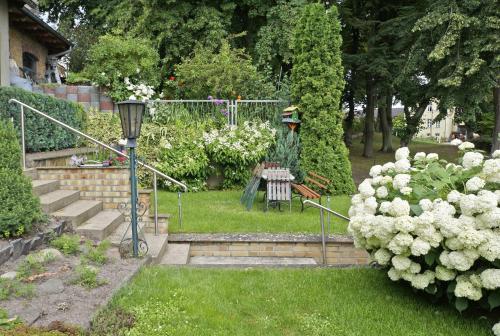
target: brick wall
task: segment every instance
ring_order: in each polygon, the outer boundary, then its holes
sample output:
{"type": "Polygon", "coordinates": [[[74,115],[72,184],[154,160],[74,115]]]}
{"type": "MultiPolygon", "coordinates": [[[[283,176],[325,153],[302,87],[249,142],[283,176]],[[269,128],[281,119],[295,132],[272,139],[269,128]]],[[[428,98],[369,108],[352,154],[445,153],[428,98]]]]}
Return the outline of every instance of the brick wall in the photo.
{"type": "MultiPolygon", "coordinates": [[[[121,167],[86,168],[70,167],[37,167],[38,179],[45,180],[60,180],[60,189],[65,190],[80,190],[80,199],[103,201],[103,209],[117,209],[120,203],[130,203],[130,176],[128,168],[121,167]]],[[[139,202],[144,203],[147,209],[142,217],[142,221],[145,225],[145,232],[154,232],[154,222],[151,195],[152,191],[149,189],[143,189],[139,191],[139,202]]],[[[168,228],[168,221],[170,216],[165,214],[159,214],[159,233],[166,233],[168,228]]]]}
{"type": "Polygon", "coordinates": [[[14,59],[19,67],[23,67],[23,52],[28,52],[32,54],[37,57],[38,61],[36,65],[36,71],[38,79],[41,79],[45,78],[46,65],[48,52],[47,48],[35,40],[14,28],[10,27],[9,32],[10,54],[10,58],[14,59]]]}
{"type": "Polygon", "coordinates": [[[42,85],[34,87],[34,92],[43,93],[57,98],[80,103],[86,111],[91,107],[101,111],[114,111],[114,105],[110,97],[104,94],[100,88],[95,86],[58,85],[51,84],[47,85],[42,85]]]}
{"type": "MultiPolygon", "coordinates": [[[[225,256],[238,257],[247,256],[270,257],[311,257],[315,259],[318,264],[322,264],[322,247],[321,242],[191,242],[190,252],[190,256],[225,256]]],[[[356,248],[351,240],[339,242],[327,242],[327,265],[367,265],[369,262],[369,256],[367,252],[356,248]]]]}

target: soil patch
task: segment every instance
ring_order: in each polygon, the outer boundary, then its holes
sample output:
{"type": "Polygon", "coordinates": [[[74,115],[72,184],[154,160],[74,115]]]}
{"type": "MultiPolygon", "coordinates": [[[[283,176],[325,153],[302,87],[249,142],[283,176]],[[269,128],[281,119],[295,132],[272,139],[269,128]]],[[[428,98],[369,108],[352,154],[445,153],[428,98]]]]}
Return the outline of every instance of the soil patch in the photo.
{"type": "MultiPolygon", "coordinates": [[[[125,284],[147,260],[127,259],[121,259],[117,249],[112,248],[107,251],[109,259],[107,263],[99,267],[98,278],[106,283],[94,289],[87,289],[79,285],[72,283],[75,277],[75,271],[80,262],[80,256],[65,256],[46,265],[46,269],[42,276],[35,277],[33,283],[36,295],[30,299],[13,297],[4,301],[0,301],[0,306],[8,312],[10,317],[19,316],[27,325],[46,326],[55,321],[62,321],[67,324],[80,326],[87,329],[91,320],[97,310],[108,302],[116,290],[125,284]]],[[[0,266],[0,274],[16,270],[18,266],[27,256],[23,256],[16,260],[8,262],[0,266]]]]}

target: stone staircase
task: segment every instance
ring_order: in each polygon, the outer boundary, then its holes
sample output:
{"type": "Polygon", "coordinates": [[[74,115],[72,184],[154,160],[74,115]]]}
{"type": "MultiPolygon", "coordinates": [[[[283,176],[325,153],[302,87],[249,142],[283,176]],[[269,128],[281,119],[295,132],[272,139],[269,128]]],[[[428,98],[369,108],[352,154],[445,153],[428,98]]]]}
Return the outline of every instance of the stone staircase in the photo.
{"type": "MultiPolygon", "coordinates": [[[[32,168],[25,171],[25,175],[29,176],[32,180],[33,193],[39,197],[41,206],[44,212],[52,216],[64,219],[71,224],[76,233],[87,238],[95,240],[101,240],[108,239],[113,246],[118,246],[126,233],[128,237],[131,237],[131,230],[122,213],[116,209],[104,208],[103,201],[97,200],[82,199],[80,190],[70,190],[62,188],[60,180],[39,179],[37,169],[32,168]]],[[[148,244],[149,250],[148,254],[152,257],[153,263],[158,263],[163,256],[167,248],[168,240],[168,233],[161,233],[157,235],[145,231],[145,223],[141,222],[139,225],[140,236],[144,238],[148,244]]]]}

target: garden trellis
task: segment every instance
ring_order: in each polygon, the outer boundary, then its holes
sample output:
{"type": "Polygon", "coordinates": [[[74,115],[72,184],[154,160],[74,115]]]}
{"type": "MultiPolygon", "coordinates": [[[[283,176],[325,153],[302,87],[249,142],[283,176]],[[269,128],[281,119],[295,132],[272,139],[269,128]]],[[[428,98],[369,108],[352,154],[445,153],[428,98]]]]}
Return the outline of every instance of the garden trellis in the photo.
{"type": "Polygon", "coordinates": [[[229,125],[237,125],[247,121],[274,121],[276,116],[288,105],[288,102],[283,100],[234,100],[220,99],[190,100],[156,100],[149,103],[150,110],[154,114],[156,109],[163,108],[168,109],[168,113],[169,119],[174,120],[180,118],[195,120],[225,118],[229,125]]]}

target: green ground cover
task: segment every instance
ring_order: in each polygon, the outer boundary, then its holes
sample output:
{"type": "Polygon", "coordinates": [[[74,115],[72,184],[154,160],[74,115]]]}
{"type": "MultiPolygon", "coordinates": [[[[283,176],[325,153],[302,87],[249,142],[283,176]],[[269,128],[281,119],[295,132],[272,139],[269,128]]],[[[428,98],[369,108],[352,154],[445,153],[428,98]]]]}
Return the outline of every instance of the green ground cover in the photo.
{"type": "MultiPolygon", "coordinates": [[[[169,232],[198,232],[202,233],[225,232],[295,232],[320,233],[319,210],[312,208],[307,208],[302,214],[300,210],[300,203],[298,197],[292,201],[292,211],[289,212],[287,206],[282,207],[282,213],[276,209],[270,209],[267,213],[263,211],[264,202],[262,200],[263,192],[259,192],[258,197],[251,211],[247,211],[244,206],[240,204],[240,197],[243,191],[235,190],[228,191],[209,191],[193,193],[187,193],[182,196],[183,216],[183,225],[180,229],[177,219],[177,194],[159,191],[159,212],[168,213],[173,215],[169,225],[169,232]]],[[[331,208],[346,216],[350,203],[350,198],[346,196],[336,196],[331,198],[331,208]]],[[[347,221],[331,217],[332,233],[346,233],[347,221]]],[[[326,203],[326,197],[322,200],[326,203]]]]}
{"type": "Polygon", "coordinates": [[[491,321],[460,314],[447,305],[432,304],[406,286],[390,281],[382,271],[371,269],[209,269],[152,267],[143,269],[131,284],[121,289],[111,302],[110,307],[133,311],[136,315],[135,326],[129,335],[279,335],[392,336],[423,336],[434,335],[474,336],[491,335],[491,321]]]}

